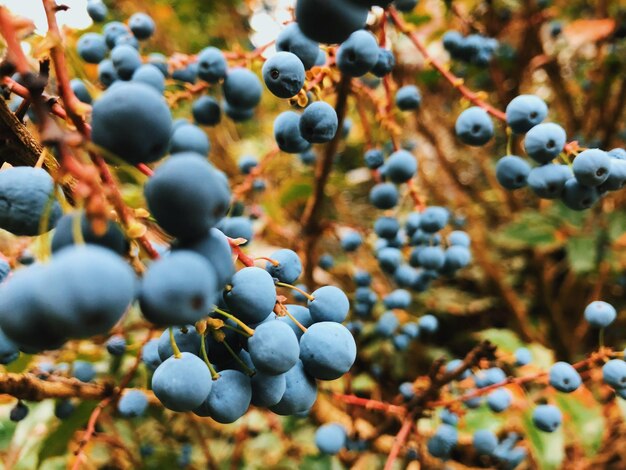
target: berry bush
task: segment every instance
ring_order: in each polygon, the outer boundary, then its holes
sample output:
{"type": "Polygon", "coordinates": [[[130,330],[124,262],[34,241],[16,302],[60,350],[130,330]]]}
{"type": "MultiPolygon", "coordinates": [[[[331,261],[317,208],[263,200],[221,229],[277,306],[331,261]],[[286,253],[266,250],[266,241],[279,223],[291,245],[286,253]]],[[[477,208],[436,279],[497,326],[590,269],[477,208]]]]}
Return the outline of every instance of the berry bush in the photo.
{"type": "Polygon", "coordinates": [[[0,4],[0,449],[5,468],[211,468],[380,468],[625,469],[626,362],[624,356],[626,261],[626,9],[616,0],[594,4],[549,0],[516,2],[367,0],[211,1],[88,0],[71,7],[54,0],[33,0],[32,15],[22,16],[0,4]],[[90,18],[82,28],[63,26],[74,15],[90,18]]]}

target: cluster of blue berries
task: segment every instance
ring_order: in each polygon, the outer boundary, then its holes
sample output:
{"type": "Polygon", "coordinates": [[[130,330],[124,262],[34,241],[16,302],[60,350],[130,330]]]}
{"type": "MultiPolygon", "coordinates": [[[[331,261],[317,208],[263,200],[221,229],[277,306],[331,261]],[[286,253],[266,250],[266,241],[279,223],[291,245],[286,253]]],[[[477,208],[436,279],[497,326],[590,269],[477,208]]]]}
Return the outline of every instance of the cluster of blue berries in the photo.
{"type": "Polygon", "coordinates": [[[479,66],[483,66],[488,65],[500,45],[496,39],[487,37],[477,34],[471,34],[464,36],[458,32],[453,30],[445,33],[442,39],[443,45],[453,59],[479,66]]]}

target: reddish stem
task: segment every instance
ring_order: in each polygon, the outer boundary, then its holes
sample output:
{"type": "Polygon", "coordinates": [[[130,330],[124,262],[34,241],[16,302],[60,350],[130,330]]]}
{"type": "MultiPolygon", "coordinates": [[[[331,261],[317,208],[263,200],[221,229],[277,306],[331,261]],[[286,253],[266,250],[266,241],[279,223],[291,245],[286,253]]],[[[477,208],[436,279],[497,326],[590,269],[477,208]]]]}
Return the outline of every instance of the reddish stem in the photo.
{"type": "Polygon", "coordinates": [[[396,436],[391,450],[385,463],[384,470],[392,470],[394,463],[398,456],[402,447],[403,447],[407,440],[413,427],[414,423],[414,418],[413,414],[411,414],[405,418],[403,422],[400,430],[396,436]]]}
{"type": "Polygon", "coordinates": [[[337,393],[333,393],[333,397],[347,404],[358,406],[368,409],[378,410],[383,412],[401,415],[406,415],[406,407],[394,405],[380,401],[366,398],[358,397],[354,395],[349,395],[337,393]]]}

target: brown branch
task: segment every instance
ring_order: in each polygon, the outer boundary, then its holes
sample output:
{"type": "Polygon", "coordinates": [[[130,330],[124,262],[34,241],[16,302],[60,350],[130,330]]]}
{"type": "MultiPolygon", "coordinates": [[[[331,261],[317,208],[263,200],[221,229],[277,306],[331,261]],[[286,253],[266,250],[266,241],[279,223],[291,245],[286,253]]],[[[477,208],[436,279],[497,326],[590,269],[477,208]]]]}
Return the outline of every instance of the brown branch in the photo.
{"type": "Polygon", "coordinates": [[[414,32],[410,31],[409,27],[400,16],[395,8],[391,7],[388,10],[389,15],[393,22],[401,32],[407,36],[419,51],[430,64],[451,84],[467,99],[474,104],[482,108],[494,117],[502,121],[506,122],[506,116],[504,112],[490,105],[480,98],[479,95],[471,90],[463,84],[463,80],[445,68],[445,66],[430,54],[421,38],[414,32]]]}
{"type": "Polygon", "coordinates": [[[331,171],[334,159],[342,137],[342,129],[347,107],[347,102],[351,81],[350,77],[342,75],[337,91],[337,97],[335,108],[338,119],[338,126],[336,135],[327,145],[323,156],[318,161],[315,174],[315,183],[313,195],[307,202],[302,219],[302,230],[305,237],[304,244],[305,272],[304,279],[308,286],[312,287],[314,283],[313,276],[315,248],[323,229],[320,215],[325,199],[325,190],[331,171]]]}
{"type": "Polygon", "coordinates": [[[25,373],[21,374],[13,373],[0,374],[0,394],[7,394],[22,400],[35,401],[40,401],[50,398],[80,398],[84,400],[96,400],[111,396],[115,391],[115,387],[111,384],[107,384],[85,383],[73,378],[56,377],[52,380],[43,379],[32,373],[25,373]]]}

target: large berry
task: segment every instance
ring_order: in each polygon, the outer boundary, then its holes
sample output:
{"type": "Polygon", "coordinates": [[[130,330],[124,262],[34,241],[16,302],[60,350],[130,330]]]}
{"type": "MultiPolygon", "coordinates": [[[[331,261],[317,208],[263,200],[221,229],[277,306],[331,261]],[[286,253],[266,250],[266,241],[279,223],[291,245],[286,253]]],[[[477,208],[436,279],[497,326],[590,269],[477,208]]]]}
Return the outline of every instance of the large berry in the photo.
{"type": "Polygon", "coordinates": [[[280,98],[290,98],[296,95],[301,90],[305,80],[305,70],[301,61],[295,54],[288,52],[278,52],[264,63],[262,70],[263,79],[269,90],[276,96],[280,98]]]}
{"type": "Polygon", "coordinates": [[[350,370],[356,358],[356,345],[351,333],[343,325],[333,322],[315,323],[307,329],[300,340],[300,357],[307,373],[321,380],[335,380],[350,370]]]}
{"type": "Polygon", "coordinates": [[[156,396],[166,408],[179,412],[195,410],[207,399],[212,388],[211,374],[205,363],[195,355],[183,351],[180,358],[171,357],[157,367],[152,377],[152,388],[156,396]]]}
{"type": "Polygon", "coordinates": [[[574,160],[572,167],[574,176],[580,184],[593,187],[598,186],[607,180],[610,174],[612,158],[605,152],[599,149],[587,149],[578,154],[574,160]]]}
{"type": "Polygon", "coordinates": [[[298,0],[296,6],[296,19],[301,30],[306,36],[315,41],[332,44],[344,42],[353,32],[363,28],[367,21],[368,8],[354,3],[352,0],[335,0],[331,1],[305,0],[298,0]]]}
{"type": "Polygon", "coordinates": [[[553,432],[561,425],[562,419],[561,411],[555,405],[538,405],[533,412],[532,417],[533,422],[538,429],[545,432],[553,432]]]}
{"type": "Polygon", "coordinates": [[[376,65],[379,54],[379,49],[376,40],[372,34],[364,30],[358,30],[351,34],[346,41],[342,43],[337,52],[337,65],[344,74],[354,77],[359,77],[367,73],[376,65]]]}
{"type": "Polygon", "coordinates": [[[525,149],[528,155],[540,164],[550,163],[562,150],[566,142],[566,133],[562,127],[553,123],[542,123],[531,128],[527,133],[524,142],[525,149]]]}
{"type": "Polygon", "coordinates": [[[549,382],[553,387],[562,392],[569,393],[578,389],[582,382],[580,375],[569,363],[563,362],[556,362],[551,368],[549,374],[549,382]]]}
{"type": "Polygon", "coordinates": [[[508,126],[517,134],[521,134],[526,132],[536,125],[542,122],[547,115],[548,109],[546,103],[541,99],[534,95],[519,95],[508,104],[506,110],[506,118],[508,126]]]}
{"type": "Polygon", "coordinates": [[[254,335],[248,341],[248,349],[252,362],[257,369],[263,372],[273,375],[278,375],[288,371],[297,363],[300,355],[300,347],[296,336],[291,327],[282,322],[271,320],[260,324],[255,329],[254,335]]]}
{"type": "Polygon", "coordinates": [[[485,144],[493,137],[494,131],[493,123],[486,111],[479,107],[471,107],[462,112],[457,119],[455,126],[455,130],[456,134],[463,143],[474,146],[481,146],[485,144]]]}
{"type": "Polygon", "coordinates": [[[209,416],[219,423],[233,423],[246,413],[250,405],[252,396],[252,390],[250,380],[245,374],[235,370],[226,370],[221,372],[219,377],[214,381],[210,392],[201,406],[196,408],[194,412],[201,416],[209,416]]]}
{"type": "Polygon", "coordinates": [[[304,139],[311,143],[324,143],[332,140],[336,133],[338,128],[338,118],[335,109],[327,103],[323,101],[318,101],[311,104],[306,108],[301,116],[299,124],[300,133],[304,139]]]}

